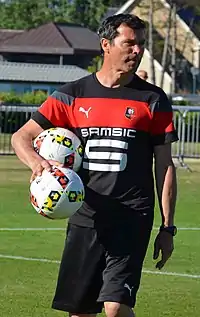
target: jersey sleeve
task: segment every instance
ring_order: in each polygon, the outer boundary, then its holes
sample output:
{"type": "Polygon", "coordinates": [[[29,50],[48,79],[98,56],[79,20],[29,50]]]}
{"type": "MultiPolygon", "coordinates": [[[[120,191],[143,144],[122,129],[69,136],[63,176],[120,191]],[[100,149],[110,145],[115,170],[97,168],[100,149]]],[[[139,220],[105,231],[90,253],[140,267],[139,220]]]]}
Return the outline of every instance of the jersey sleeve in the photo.
{"type": "Polygon", "coordinates": [[[152,115],[151,126],[150,131],[153,145],[163,145],[165,144],[174,142],[178,140],[178,138],[176,130],[174,126],[173,119],[173,112],[171,104],[165,93],[162,90],[159,96],[159,97],[156,101],[151,104],[151,111],[152,115]]]}
{"type": "Polygon", "coordinates": [[[69,90],[67,84],[60,89],[61,90],[54,91],[38,109],[32,116],[32,119],[36,122],[45,130],[53,127],[57,127],[70,128],[71,126],[69,118],[71,109],[73,107],[71,107],[75,98],[70,94],[68,92],[69,90]]]}

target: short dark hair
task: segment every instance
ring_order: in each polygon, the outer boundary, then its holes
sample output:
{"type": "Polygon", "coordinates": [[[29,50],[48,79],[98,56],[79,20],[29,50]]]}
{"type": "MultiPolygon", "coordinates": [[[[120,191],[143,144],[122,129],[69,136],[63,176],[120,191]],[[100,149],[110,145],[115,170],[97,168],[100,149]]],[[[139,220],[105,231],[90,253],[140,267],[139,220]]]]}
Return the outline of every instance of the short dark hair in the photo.
{"type": "Polygon", "coordinates": [[[119,15],[114,15],[107,18],[103,21],[97,32],[98,35],[100,39],[104,38],[111,41],[115,39],[115,38],[118,34],[117,28],[122,24],[128,25],[127,26],[134,30],[139,29],[145,29],[146,25],[144,21],[137,16],[136,16],[132,14],[117,14],[119,15]]]}

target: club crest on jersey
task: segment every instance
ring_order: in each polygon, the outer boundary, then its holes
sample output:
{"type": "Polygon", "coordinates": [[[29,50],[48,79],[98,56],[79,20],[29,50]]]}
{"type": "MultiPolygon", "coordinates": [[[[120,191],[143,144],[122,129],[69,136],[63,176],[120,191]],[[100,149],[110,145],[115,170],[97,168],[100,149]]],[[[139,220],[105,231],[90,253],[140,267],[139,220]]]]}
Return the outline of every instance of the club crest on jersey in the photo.
{"type": "Polygon", "coordinates": [[[127,119],[132,119],[134,115],[135,112],[133,108],[127,107],[125,113],[125,117],[129,118],[127,119]]]}

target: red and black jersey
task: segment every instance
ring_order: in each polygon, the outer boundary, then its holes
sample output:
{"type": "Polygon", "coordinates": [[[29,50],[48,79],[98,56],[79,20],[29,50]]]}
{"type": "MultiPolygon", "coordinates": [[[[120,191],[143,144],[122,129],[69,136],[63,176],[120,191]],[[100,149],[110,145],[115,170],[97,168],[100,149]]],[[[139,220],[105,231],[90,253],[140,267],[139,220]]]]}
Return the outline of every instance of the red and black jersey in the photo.
{"type": "Polygon", "coordinates": [[[55,127],[63,127],[71,130],[82,140],[85,150],[82,166],[79,173],[85,186],[86,193],[85,202],[78,212],[70,219],[71,223],[86,226],[93,226],[97,223],[129,219],[134,211],[152,212],[154,208],[154,189],[152,167],[154,146],[177,141],[177,136],[172,119],[172,108],[166,95],[163,90],[142,80],[136,75],[128,85],[118,88],[110,88],[102,86],[97,79],[95,73],[84,78],[66,84],[52,94],[31,117],[44,129],[55,127]]]}

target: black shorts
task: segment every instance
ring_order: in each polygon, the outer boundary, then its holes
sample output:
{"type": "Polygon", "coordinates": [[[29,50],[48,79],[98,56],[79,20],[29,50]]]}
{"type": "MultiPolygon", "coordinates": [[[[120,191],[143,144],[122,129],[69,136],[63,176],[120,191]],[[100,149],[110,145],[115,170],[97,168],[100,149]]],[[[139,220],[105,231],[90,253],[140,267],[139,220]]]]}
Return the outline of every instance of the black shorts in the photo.
{"type": "Polygon", "coordinates": [[[127,305],[130,307],[134,307],[136,299],[136,294],[139,287],[143,262],[146,252],[152,227],[153,219],[153,215],[135,212],[133,218],[133,222],[125,225],[112,225],[112,227],[106,227],[99,229],[94,228],[80,227],[69,223],[67,234],[67,238],[61,263],[55,296],[52,304],[52,308],[65,311],[76,314],[93,314],[101,312],[104,302],[116,302],[127,305]]]}

